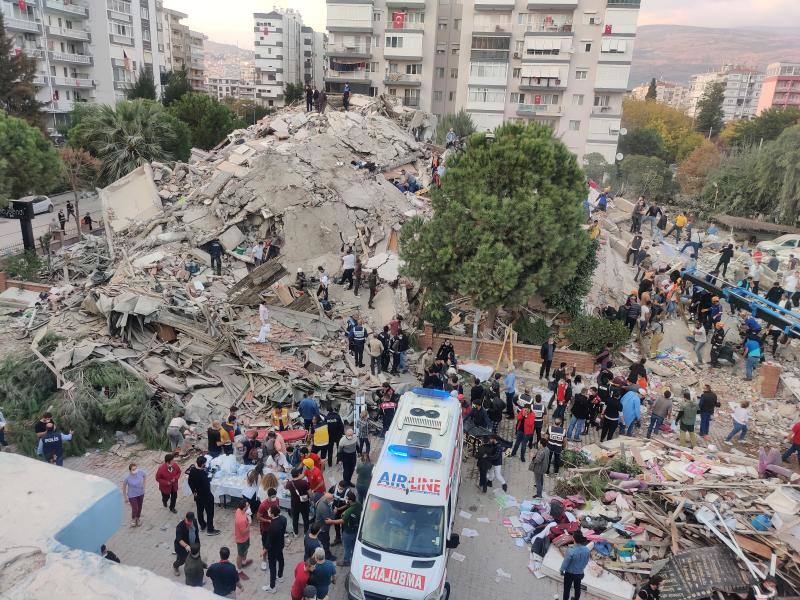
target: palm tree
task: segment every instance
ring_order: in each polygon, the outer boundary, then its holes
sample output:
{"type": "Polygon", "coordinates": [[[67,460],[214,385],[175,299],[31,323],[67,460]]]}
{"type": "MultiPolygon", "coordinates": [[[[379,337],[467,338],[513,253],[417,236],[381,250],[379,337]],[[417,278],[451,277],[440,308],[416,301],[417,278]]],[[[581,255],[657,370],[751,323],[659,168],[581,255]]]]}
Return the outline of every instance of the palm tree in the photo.
{"type": "Polygon", "coordinates": [[[116,180],[144,164],[154,161],[171,161],[175,159],[166,148],[175,143],[176,134],[163,107],[155,102],[138,99],[131,101],[119,101],[115,107],[107,105],[98,106],[89,111],[79,124],[78,140],[82,146],[90,149],[94,155],[102,161],[100,179],[107,184],[116,180]]]}

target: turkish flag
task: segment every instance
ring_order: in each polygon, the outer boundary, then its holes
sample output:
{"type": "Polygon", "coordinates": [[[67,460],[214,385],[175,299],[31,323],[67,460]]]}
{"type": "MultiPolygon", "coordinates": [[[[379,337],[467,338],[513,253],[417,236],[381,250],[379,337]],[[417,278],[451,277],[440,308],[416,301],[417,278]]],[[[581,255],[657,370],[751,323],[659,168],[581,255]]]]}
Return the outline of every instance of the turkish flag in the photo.
{"type": "Polygon", "coordinates": [[[18,5],[20,10],[22,11],[26,11],[27,9],[27,7],[26,0],[18,0],[18,5]]]}
{"type": "Polygon", "coordinates": [[[539,95],[535,95],[534,98],[534,104],[537,105],[541,104],[541,96],[539,95]]]}
{"type": "Polygon", "coordinates": [[[264,26],[263,28],[262,26],[262,31],[263,35],[268,35],[268,27],[264,26]]]}
{"type": "Polygon", "coordinates": [[[14,50],[16,56],[20,56],[22,53],[22,49],[18,47],[17,46],[14,50]]]}
{"type": "Polygon", "coordinates": [[[400,29],[404,28],[404,22],[406,14],[405,12],[395,11],[392,16],[392,27],[395,29],[400,29]]]}
{"type": "Polygon", "coordinates": [[[608,24],[606,24],[604,29],[604,33],[605,35],[609,35],[612,34],[612,25],[608,24]]]}

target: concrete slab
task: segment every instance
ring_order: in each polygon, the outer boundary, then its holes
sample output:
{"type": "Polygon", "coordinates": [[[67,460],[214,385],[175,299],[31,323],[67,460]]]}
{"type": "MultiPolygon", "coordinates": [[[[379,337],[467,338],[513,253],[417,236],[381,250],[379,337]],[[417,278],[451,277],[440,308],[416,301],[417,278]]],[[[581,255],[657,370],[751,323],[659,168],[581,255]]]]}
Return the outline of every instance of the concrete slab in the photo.
{"type": "Polygon", "coordinates": [[[236,248],[245,240],[245,237],[241,230],[235,225],[224,231],[219,237],[220,244],[229,252],[233,251],[236,248]]]}
{"type": "Polygon", "coordinates": [[[104,214],[112,231],[118,233],[127,230],[133,223],[149,221],[161,213],[163,208],[162,202],[157,189],[153,180],[152,170],[149,165],[145,164],[108,186],[100,190],[99,194],[104,214]]]}
{"type": "Polygon", "coordinates": [[[16,308],[27,308],[35,305],[38,300],[38,292],[29,291],[15,287],[11,287],[0,293],[0,305],[16,308]]]}

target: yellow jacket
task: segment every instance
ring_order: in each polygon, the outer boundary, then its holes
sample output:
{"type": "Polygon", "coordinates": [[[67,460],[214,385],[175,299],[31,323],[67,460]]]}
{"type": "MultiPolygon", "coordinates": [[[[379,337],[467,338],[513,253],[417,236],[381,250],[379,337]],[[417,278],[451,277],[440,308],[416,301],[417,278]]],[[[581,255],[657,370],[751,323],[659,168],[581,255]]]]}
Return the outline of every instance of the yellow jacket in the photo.
{"type": "Polygon", "coordinates": [[[324,423],[319,425],[314,429],[313,436],[313,445],[318,447],[327,446],[329,442],[329,437],[328,428],[327,424],[324,423]]]}
{"type": "Polygon", "coordinates": [[[679,214],[675,219],[675,225],[678,227],[683,228],[687,223],[687,218],[684,214],[679,214]]]}
{"type": "Polygon", "coordinates": [[[282,424],[284,428],[288,427],[289,421],[289,412],[287,408],[283,407],[274,407],[272,414],[272,422],[274,427],[280,428],[282,424]]]}

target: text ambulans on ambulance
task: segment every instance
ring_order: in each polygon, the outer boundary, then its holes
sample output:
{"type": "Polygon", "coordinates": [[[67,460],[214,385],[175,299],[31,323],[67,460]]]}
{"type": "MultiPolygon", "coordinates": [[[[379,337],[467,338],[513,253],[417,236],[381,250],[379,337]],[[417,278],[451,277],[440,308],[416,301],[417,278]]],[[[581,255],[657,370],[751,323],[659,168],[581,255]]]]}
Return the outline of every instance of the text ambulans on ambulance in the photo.
{"type": "Polygon", "coordinates": [[[447,549],[458,546],[458,535],[452,534],[462,462],[462,426],[460,406],[446,391],[415,388],[402,396],[373,472],[373,478],[364,504],[348,582],[349,600],[384,600],[393,599],[422,600],[447,600],[450,586],[446,584],[447,549]]]}

